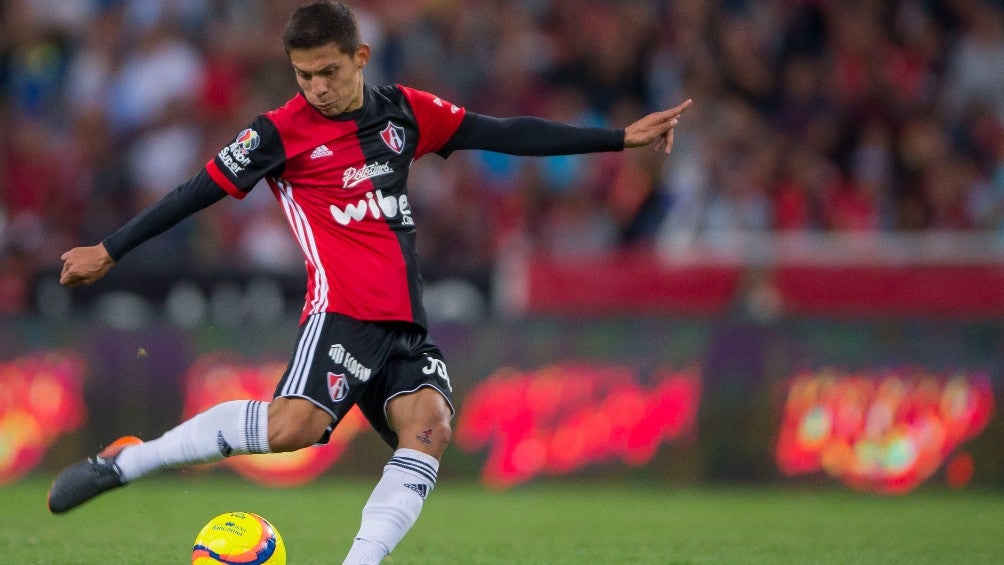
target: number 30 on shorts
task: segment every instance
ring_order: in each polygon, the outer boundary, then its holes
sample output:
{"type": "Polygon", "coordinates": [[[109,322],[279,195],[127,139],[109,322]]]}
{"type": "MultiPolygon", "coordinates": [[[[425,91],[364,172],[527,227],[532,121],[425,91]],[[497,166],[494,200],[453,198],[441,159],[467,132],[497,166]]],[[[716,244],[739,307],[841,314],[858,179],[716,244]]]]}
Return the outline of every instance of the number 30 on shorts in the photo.
{"type": "Polygon", "coordinates": [[[446,365],[444,361],[428,355],[425,356],[429,364],[421,369],[425,375],[431,375],[435,373],[444,380],[450,392],[452,392],[452,386],[447,371],[446,365]]]}

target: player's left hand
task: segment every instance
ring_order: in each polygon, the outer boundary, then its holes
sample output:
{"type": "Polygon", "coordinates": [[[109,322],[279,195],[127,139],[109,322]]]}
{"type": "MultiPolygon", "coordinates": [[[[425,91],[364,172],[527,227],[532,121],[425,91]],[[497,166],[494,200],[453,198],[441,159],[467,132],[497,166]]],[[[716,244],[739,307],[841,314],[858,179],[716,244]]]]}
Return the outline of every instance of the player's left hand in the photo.
{"type": "Polygon", "coordinates": [[[678,118],[694,101],[688,99],[676,107],[664,111],[652,113],[633,123],[625,128],[625,148],[643,147],[656,142],[655,149],[669,155],[672,149],[674,128],[679,124],[678,118]]]}

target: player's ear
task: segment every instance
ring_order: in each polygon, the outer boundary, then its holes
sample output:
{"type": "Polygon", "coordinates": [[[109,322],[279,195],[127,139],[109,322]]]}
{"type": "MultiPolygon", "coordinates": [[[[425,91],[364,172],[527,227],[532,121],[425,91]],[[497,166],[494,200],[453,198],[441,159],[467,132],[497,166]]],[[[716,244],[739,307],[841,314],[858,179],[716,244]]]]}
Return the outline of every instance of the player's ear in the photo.
{"type": "Polygon", "coordinates": [[[354,56],[354,60],[357,66],[361,71],[369,62],[371,54],[371,49],[369,45],[363,42],[357,49],[354,56]]]}

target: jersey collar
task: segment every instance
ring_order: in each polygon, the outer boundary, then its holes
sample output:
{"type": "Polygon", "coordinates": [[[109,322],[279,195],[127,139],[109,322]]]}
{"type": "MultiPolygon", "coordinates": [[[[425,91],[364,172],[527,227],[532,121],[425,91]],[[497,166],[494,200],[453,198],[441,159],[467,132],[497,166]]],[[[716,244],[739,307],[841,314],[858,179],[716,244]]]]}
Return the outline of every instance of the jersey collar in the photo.
{"type": "Polygon", "coordinates": [[[363,103],[361,107],[355,110],[348,112],[344,112],[334,116],[328,116],[323,114],[307,101],[305,96],[302,91],[298,92],[299,96],[303,97],[305,102],[319,115],[329,120],[341,122],[346,121],[354,121],[360,119],[366,112],[371,103],[373,95],[372,90],[367,84],[363,84],[363,103]]]}

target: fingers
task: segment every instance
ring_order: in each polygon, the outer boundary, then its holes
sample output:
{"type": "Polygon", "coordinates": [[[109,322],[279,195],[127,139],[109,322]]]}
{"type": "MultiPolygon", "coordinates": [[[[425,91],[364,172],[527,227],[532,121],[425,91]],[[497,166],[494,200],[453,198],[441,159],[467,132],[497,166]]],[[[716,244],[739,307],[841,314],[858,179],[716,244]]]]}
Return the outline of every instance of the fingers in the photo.
{"type": "Polygon", "coordinates": [[[665,135],[665,132],[678,125],[678,117],[693,104],[692,99],[687,99],[682,103],[673,108],[659,112],[653,113],[649,118],[654,118],[651,123],[658,131],[658,135],[665,135]]]}
{"type": "Polygon", "coordinates": [[[76,271],[78,270],[70,265],[73,258],[73,250],[64,253],[61,258],[64,262],[59,281],[63,286],[76,286],[84,282],[84,277],[76,271]]]}
{"type": "Polygon", "coordinates": [[[665,141],[664,146],[664,153],[668,156],[671,152],[673,147],[674,133],[675,130],[670,129],[664,138],[665,141]]]}
{"type": "Polygon", "coordinates": [[[688,99],[673,108],[663,112],[663,119],[668,120],[665,124],[665,131],[662,132],[655,147],[656,151],[669,155],[672,151],[674,136],[674,129],[679,123],[678,117],[693,104],[692,99],[688,99]]]}
{"type": "Polygon", "coordinates": [[[679,120],[675,117],[670,120],[662,124],[656,142],[655,151],[662,152],[668,155],[671,152],[674,128],[679,124],[679,120]]]}
{"type": "Polygon", "coordinates": [[[61,271],[59,282],[63,285],[68,286],[73,286],[70,283],[71,278],[69,274],[70,267],[68,261],[72,254],[72,250],[65,252],[61,255],[60,260],[64,262],[61,271]]]}
{"type": "Polygon", "coordinates": [[[65,263],[61,273],[59,281],[61,285],[68,286],[89,285],[101,277],[101,273],[89,270],[81,265],[70,266],[70,263],[65,263]]]}
{"type": "Polygon", "coordinates": [[[678,111],[677,116],[694,104],[692,99],[688,99],[683,102],[673,109],[674,110],[678,111]]]}
{"type": "Polygon", "coordinates": [[[659,138],[655,147],[656,151],[669,155],[671,152],[673,145],[674,133],[674,129],[671,128],[659,138]]]}
{"type": "Polygon", "coordinates": [[[75,274],[71,274],[69,267],[65,265],[61,273],[59,281],[61,285],[68,286],[74,286],[80,283],[80,276],[75,274]]]}
{"type": "Polygon", "coordinates": [[[60,276],[60,282],[63,286],[72,287],[82,285],[89,285],[94,282],[95,279],[83,275],[66,273],[60,276]]]}
{"type": "Polygon", "coordinates": [[[679,116],[690,107],[693,103],[692,99],[688,99],[673,108],[657,113],[661,121],[665,121],[673,119],[679,116]]]}

